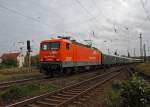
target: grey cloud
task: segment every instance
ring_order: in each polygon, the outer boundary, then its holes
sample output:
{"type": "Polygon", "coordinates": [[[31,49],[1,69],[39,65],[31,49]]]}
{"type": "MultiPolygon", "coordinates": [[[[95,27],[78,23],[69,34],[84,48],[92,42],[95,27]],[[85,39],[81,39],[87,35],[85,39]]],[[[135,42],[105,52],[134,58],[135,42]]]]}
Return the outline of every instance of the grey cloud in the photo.
{"type": "MultiPolygon", "coordinates": [[[[75,0],[16,0],[0,0],[0,46],[1,53],[6,52],[12,50],[12,51],[18,49],[18,47],[13,47],[13,43],[19,41],[26,41],[27,39],[34,40],[34,49],[38,51],[40,41],[46,39],[53,37],[57,37],[57,35],[69,35],[81,42],[84,42],[85,39],[91,39],[95,42],[92,44],[106,53],[109,47],[112,53],[117,50],[121,54],[127,54],[127,50],[131,51],[133,56],[132,48],[136,48],[136,52],[139,53],[139,40],[138,38],[141,31],[144,37],[143,42],[147,43],[147,47],[150,46],[149,39],[150,41],[150,30],[149,32],[150,25],[150,21],[146,18],[147,16],[144,11],[140,0],[80,0],[81,5],[75,0]],[[1,4],[2,5],[10,9],[11,10],[1,8],[1,4]],[[93,30],[95,33],[94,37],[92,34],[93,30]],[[10,10],[17,11],[18,13],[11,11],[10,10]],[[107,39],[108,43],[104,43],[107,39]],[[21,15],[17,14],[21,12],[21,15]]],[[[150,5],[148,0],[143,0],[145,3],[146,9],[150,11],[150,5]]]]}

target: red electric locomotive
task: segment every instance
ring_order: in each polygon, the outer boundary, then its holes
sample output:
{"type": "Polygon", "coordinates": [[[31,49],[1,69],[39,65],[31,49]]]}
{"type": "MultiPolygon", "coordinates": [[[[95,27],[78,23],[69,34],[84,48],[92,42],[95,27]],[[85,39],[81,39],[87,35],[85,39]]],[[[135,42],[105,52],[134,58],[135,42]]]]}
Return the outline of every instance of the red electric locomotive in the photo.
{"type": "Polygon", "coordinates": [[[40,54],[40,66],[41,72],[47,75],[53,75],[53,73],[63,73],[69,70],[74,71],[75,71],[80,68],[88,69],[92,67],[97,67],[100,65],[101,65],[102,54],[98,49],[85,45],[69,39],[69,38],[62,37],[58,39],[46,40],[45,40],[41,42],[40,54]]]}

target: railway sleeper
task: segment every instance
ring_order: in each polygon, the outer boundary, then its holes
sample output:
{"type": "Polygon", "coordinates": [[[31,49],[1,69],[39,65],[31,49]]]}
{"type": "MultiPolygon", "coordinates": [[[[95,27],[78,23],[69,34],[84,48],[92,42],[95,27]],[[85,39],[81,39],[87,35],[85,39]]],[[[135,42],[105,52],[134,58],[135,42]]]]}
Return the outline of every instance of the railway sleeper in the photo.
{"type": "MultiPolygon", "coordinates": [[[[74,101],[71,105],[73,105],[71,107],[83,107],[84,104],[82,102],[78,101],[74,101]]],[[[71,106],[67,106],[69,107],[71,106]]]]}
{"type": "Polygon", "coordinates": [[[47,98],[45,98],[44,101],[56,104],[61,103],[63,101],[53,99],[47,98]]]}
{"type": "Polygon", "coordinates": [[[82,97],[87,99],[91,97],[88,95],[85,95],[82,97]]]}
{"type": "Polygon", "coordinates": [[[41,107],[35,104],[28,104],[25,106],[23,107],[41,107]]]}
{"type": "Polygon", "coordinates": [[[84,102],[88,99],[82,98],[80,98],[79,101],[84,102]]]}
{"type": "Polygon", "coordinates": [[[55,94],[60,97],[66,97],[64,98],[68,97],[66,98],[71,97],[74,95],[68,95],[61,93],[57,93],[59,94],[55,94]]]}
{"type": "MultiPolygon", "coordinates": [[[[71,104],[73,104],[73,107],[81,107],[85,106],[85,102],[87,102],[91,97],[97,95],[95,93],[89,92],[88,94],[83,96],[76,101],[75,101],[71,104]]],[[[69,107],[70,107],[70,106],[69,105],[69,107]]],[[[72,107],[72,106],[71,105],[71,107],[72,107]]]]}
{"type": "Polygon", "coordinates": [[[78,99],[77,101],[73,102],[73,104],[77,105],[74,107],[78,107],[81,106],[81,107],[85,106],[86,103],[91,97],[97,95],[94,93],[90,93],[78,99]]]}
{"type": "Polygon", "coordinates": [[[77,95],[79,93],[75,92],[71,92],[65,91],[62,93],[69,95],[77,95]]]}
{"type": "Polygon", "coordinates": [[[83,102],[88,100],[89,99],[90,99],[93,94],[94,93],[88,93],[77,100],[82,101],[83,101],[83,102]]]}
{"type": "MultiPolygon", "coordinates": [[[[86,86],[82,86],[78,88],[77,89],[77,90],[81,91],[83,91],[87,89],[88,88],[90,88],[88,87],[92,85],[84,85],[86,86]]],[[[74,89],[72,90],[76,90],[76,88],[74,89]]]]}
{"type": "Polygon", "coordinates": [[[71,89],[74,91],[82,91],[86,89],[79,87],[81,88],[77,88],[71,89]]]}
{"type": "Polygon", "coordinates": [[[67,90],[67,92],[75,93],[79,93],[83,90],[78,91],[80,90],[76,91],[78,90],[67,90]]]}
{"type": "Polygon", "coordinates": [[[52,95],[54,96],[49,97],[56,100],[60,100],[65,101],[63,100],[68,100],[70,98],[59,97],[61,96],[52,95]]]}
{"type": "Polygon", "coordinates": [[[53,107],[57,105],[57,104],[47,102],[41,101],[36,101],[35,103],[41,106],[42,107],[53,107]]]}

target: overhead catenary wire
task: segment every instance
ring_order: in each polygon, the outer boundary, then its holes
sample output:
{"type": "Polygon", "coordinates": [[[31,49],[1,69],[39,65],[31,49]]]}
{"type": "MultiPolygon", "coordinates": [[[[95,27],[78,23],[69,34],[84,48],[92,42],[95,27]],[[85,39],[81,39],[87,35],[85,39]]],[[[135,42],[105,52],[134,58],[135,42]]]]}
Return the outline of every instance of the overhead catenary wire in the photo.
{"type": "MultiPolygon", "coordinates": [[[[36,18],[26,15],[20,12],[15,9],[10,8],[2,4],[0,4],[0,8],[1,8],[13,13],[26,18],[27,19],[31,20],[38,23],[43,25],[47,27],[50,27],[50,25],[45,23],[41,22],[38,17],[36,18]]],[[[90,14],[90,11],[89,13],[87,9],[87,12],[91,15],[93,14],[90,14]]],[[[93,15],[92,19],[95,18],[93,15]]],[[[63,20],[62,17],[61,19],[63,20]]],[[[98,26],[97,28],[99,29],[98,26]]],[[[86,9],[86,8],[85,7],[85,9],[86,9]]],[[[70,24],[71,24],[71,23],[70,22],[70,24]]]]}
{"type": "MultiPolygon", "coordinates": [[[[79,0],[75,0],[85,11],[88,15],[92,17],[91,19],[94,19],[98,24],[99,22],[95,16],[94,17],[92,13],[91,15],[91,12],[86,8],[85,7],[79,0]]],[[[111,22],[111,23],[113,27],[112,33],[114,30],[115,33],[119,33],[118,30],[116,27],[115,22],[110,20],[111,19],[109,19],[101,12],[98,13],[102,15],[101,16],[105,17],[105,19],[107,22],[111,22]]],[[[123,27],[124,29],[129,31],[129,28],[127,27],[123,27]]],[[[100,27],[96,26],[98,29],[99,31],[99,28],[100,27]]],[[[96,5],[95,7],[97,8],[96,5]]],[[[94,2],[93,4],[95,4],[94,2]]],[[[119,35],[121,34],[117,34],[119,35]]],[[[98,16],[99,16],[99,15],[98,14],[98,16]]],[[[103,27],[104,29],[104,26],[103,27]]],[[[95,37],[96,37],[96,36],[95,35],[95,37]]]]}
{"type": "MultiPolygon", "coordinates": [[[[88,9],[85,8],[84,5],[79,0],[76,0],[76,1],[86,11],[87,14],[89,14],[91,17],[94,17],[89,11],[88,9]]],[[[117,29],[115,29],[115,24],[112,24],[114,28],[114,30],[116,30],[115,34],[117,32],[117,29]]],[[[110,22],[110,20],[107,17],[106,20],[110,22]]],[[[102,14],[104,18],[104,15],[102,14]]],[[[128,27],[127,30],[128,30],[128,27]]],[[[113,41],[111,40],[111,41],[113,41]]],[[[101,13],[102,13],[102,12],[101,13]]],[[[95,18],[96,19],[96,18],[95,18]]],[[[97,21],[97,20],[96,21],[97,21]]],[[[114,23],[114,22],[113,22],[114,23]]],[[[119,34],[118,34],[119,35],[119,34]]],[[[94,36],[95,36],[95,35],[94,36]]]]}
{"type": "MultiPolygon", "coordinates": [[[[79,26],[85,23],[89,22],[93,20],[97,20],[96,19],[97,16],[93,16],[89,11],[87,8],[85,8],[83,4],[78,0],[79,1],[76,1],[87,13],[88,14],[92,17],[84,22],[82,22],[76,21],[75,23],[69,22],[66,24],[70,24],[74,26],[74,24],[76,24],[79,26]],[[79,24],[77,24],[77,23],[78,23],[79,24]]],[[[44,8],[40,6],[37,2],[35,2],[33,3],[39,6],[37,7],[40,7],[41,9],[45,9],[44,8]]],[[[63,18],[59,16],[59,18],[63,21],[65,19],[63,18]]],[[[98,27],[97,25],[97,29],[100,29],[98,27]]],[[[56,15],[56,14],[55,13],[55,15],[56,15]]],[[[90,25],[89,26],[90,28],[90,25]]],[[[102,26],[102,25],[101,24],[101,26],[102,26]]],[[[89,30],[89,29],[88,28],[88,30],[89,30]]]]}
{"type": "MultiPolygon", "coordinates": [[[[100,15],[105,18],[106,21],[111,23],[113,27],[114,32],[117,33],[117,30],[116,25],[114,21],[109,19],[110,18],[106,17],[106,14],[105,16],[102,10],[104,9],[101,9],[101,10],[97,7],[97,3],[94,3],[96,2],[92,0],[92,3],[97,10],[99,10],[99,11],[98,15],[99,13],[98,17],[100,15]]],[[[128,27],[126,27],[122,26],[123,30],[125,28],[127,31],[128,29],[128,27]]],[[[120,24],[119,26],[121,26],[120,24]]]]}
{"type": "MultiPolygon", "coordinates": [[[[91,17],[89,21],[92,20],[94,20],[98,23],[94,24],[97,25],[95,27],[99,30],[101,30],[97,24],[100,23],[97,19],[97,17],[92,14],[91,13],[79,0],[75,0],[77,4],[79,4],[81,8],[83,8],[84,11],[91,17]]],[[[92,35],[96,38],[98,37],[96,35],[92,35]]],[[[104,28],[104,26],[102,24],[101,26],[104,28]]]]}
{"type": "MultiPolygon", "coordinates": [[[[48,27],[50,27],[49,24],[43,23],[41,23],[40,19],[39,21],[40,17],[34,18],[30,16],[24,14],[14,9],[10,8],[7,7],[7,6],[0,4],[0,8],[2,8],[8,11],[16,14],[26,18],[26,19],[30,19],[31,20],[39,23],[44,25],[48,27]]],[[[65,19],[61,18],[59,18],[63,21],[65,19]]],[[[39,7],[39,6],[38,5],[38,7],[39,7]]],[[[40,8],[41,8],[41,7],[40,6],[40,8]]],[[[70,22],[70,24],[71,24],[71,23],[70,22]]]]}
{"type": "Polygon", "coordinates": [[[2,8],[8,11],[23,17],[25,17],[25,18],[33,21],[39,23],[48,27],[49,27],[49,24],[41,23],[41,21],[37,19],[26,15],[18,11],[17,11],[14,9],[9,8],[4,5],[0,4],[0,8],[2,8]]]}
{"type": "MultiPolygon", "coordinates": [[[[29,19],[36,22],[46,26],[49,27],[50,27],[49,24],[43,23],[40,21],[38,17],[36,18],[26,15],[14,9],[10,8],[7,7],[7,6],[0,4],[0,8],[6,9],[6,10],[21,16],[27,18],[25,19],[29,19]]],[[[86,9],[82,3],[78,0],[75,1],[89,14],[92,18],[89,20],[93,20],[93,19],[98,23],[99,23],[97,19],[96,20],[96,16],[94,16],[90,13],[88,9],[86,9]]],[[[99,28],[96,24],[96,27],[99,31],[99,28]]],[[[62,18],[62,20],[63,20],[63,19],[62,18]]]]}
{"type": "Polygon", "coordinates": [[[144,11],[146,15],[146,17],[148,20],[149,22],[150,20],[150,16],[147,9],[146,10],[145,4],[143,0],[140,0],[141,3],[144,11]]]}
{"type": "MultiPolygon", "coordinates": [[[[81,8],[83,8],[86,13],[92,18],[93,21],[93,19],[98,23],[96,24],[100,23],[97,19],[97,17],[96,17],[92,14],[91,13],[79,0],[75,0],[77,4],[79,4],[81,8]]],[[[98,29],[99,29],[99,26],[96,25],[95,27],[98,29]]],[[[101,26],[102,26],[102,25],[101,24],[101,26]]]]}
{"type": "MultiPolygon", "coordinates": [[[[26,15],[25,14],[20,12],[15,9],[9,8],[11,7],[8,8],[7,6],[0,4],[0,8],[7,9],[9,11],[22,16],[28,19],[32,20],[36,22],[47,26],[48,28],[49,26],[49,24],[46,24],[42,23],[41,19],[40,21],[39,18],[36,18],[26,15]]],[[[77,0],[75,0],[79,2],[77,3],[80,4],[80,5],[86,12],[90,17],[91,15],[91,19],[96,21],[98,23],[95,24],[98,29],[99,29],[100,26],[97,25],[100,25],[99,19],[95,16],[93,16],[95,15],[91,13],[88,9],[88,8],[85,7],[81,2],[82,1],[77,0]]],[[[114,27],[114,32],[118,32],[116,31],[119,29],[115,28],[115,24],[114,27]]],[[[108,18],[105,17],[106,21],[108,18]]],[[[95,35],[97,33],[96,31],[95,35]]]]}

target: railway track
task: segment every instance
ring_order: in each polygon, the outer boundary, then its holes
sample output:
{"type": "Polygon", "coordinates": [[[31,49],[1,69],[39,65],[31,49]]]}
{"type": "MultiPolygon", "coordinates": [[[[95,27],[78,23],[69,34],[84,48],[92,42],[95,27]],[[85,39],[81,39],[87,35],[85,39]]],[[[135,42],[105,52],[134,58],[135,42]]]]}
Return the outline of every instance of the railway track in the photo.
{"type": "Polygon", "coordinates": [[[23,85],[27,83],[30,83],[34,81],[41,81],[45,79],[44,77],[40,77],[36,78],[31,78],[18,80],[5,82],[0,83],[0,90],[4,90],[12,86],[13,85],[23,85]]]}
{"type": "MultiPolygon", "coordinates": [[[[34,82],[44,82],[48,81],[52,80],[50,81],[57,80],[59,77],[47,78],[48,77],[33,77],[35,78],[31,78],[16,80],[12,81],[2,82],[0,84],[0,90],[4,90],[9,88],[14,85],[23,85],[28,84],[34,82]]],[[[88,75],[94,73],[92,72],[84,72],[85,76],[87,74],[88,75]]],[[[78,74],[84,74],[82,72],[78,74]]],[[[66,78],[64,77],[60,77],[61,78],[66,78]]]]}
{"type": "Polygon", "coordinates": [[[146,73],[141,72],[135,68],[135,67],[130,65],[130,66],[127,67],[127,70],[132,74],[137,73],[138,75],[139,76],[143,78],[145,80],[149,82],[150,82],[150,76],[145,74],[146,73]]]}
{"type": "Polygon", "coordinates": [[[61,89],[57,90],[53,92],[47,93],[46,94],[35,97],[28,99],[25,100],[17,103],[6,106],[7,107],[66,107],[71,106],[71,107],[79,104],[81,102],[78,102],[79,99],[83,101],[86,101],[94,91],[97,88],[106,83],[117,76],[119,76],[122,72],[123,69],[118,69],[120,70],[117,70],[100,75],[97,76],[86,80],[79,83],[77,83],[73,85],[65,87],[61,89]]]}

